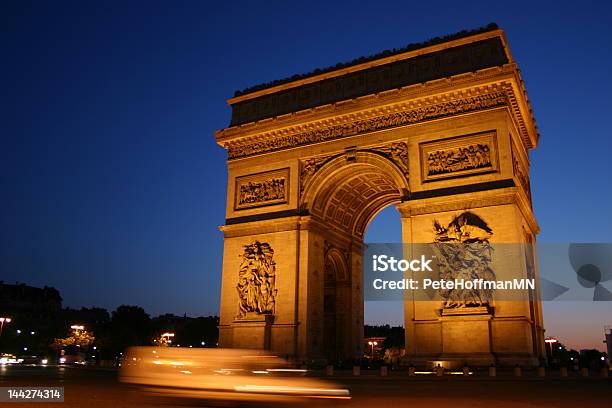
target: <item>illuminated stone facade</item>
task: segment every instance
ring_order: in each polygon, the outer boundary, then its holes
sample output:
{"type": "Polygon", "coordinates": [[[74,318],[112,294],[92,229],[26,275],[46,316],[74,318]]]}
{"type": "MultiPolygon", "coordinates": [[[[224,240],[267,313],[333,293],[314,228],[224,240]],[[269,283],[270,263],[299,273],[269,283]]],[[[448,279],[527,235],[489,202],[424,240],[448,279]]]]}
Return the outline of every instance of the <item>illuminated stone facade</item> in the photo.
{"type": "MultiPolygon", "coordinates": [[[[537,145],[538,133],[519,71],[500,28],[490,29],[286,82],[241,93],[228,101],[233,109],[231,126],[216,133],[217,143],[228,151],[228,188],[224,246],[220,331],[220,347],[268,348],[299,361],[353,359],[363,356],[363,310],[362,253],[363,237],[369,222],[384,206],[395,205],[400,213],[404,243],[440,242],[464,212],[473,215],[491,231],[478,244],[534,242],[539,229],[531,208],[528,151],[537,145]]],[[[405,299],[406,356],[414,363],[446,360],[476,364],[503,363],[536,364],[544,351],[541,305],[526,292],[524,301],[497,301],[490,294],[474,296],[468,302],[452,298],[419,302],[405,299]]],[[[534,260],[517,259],[517,276],[527,275],[534,260]]]]}

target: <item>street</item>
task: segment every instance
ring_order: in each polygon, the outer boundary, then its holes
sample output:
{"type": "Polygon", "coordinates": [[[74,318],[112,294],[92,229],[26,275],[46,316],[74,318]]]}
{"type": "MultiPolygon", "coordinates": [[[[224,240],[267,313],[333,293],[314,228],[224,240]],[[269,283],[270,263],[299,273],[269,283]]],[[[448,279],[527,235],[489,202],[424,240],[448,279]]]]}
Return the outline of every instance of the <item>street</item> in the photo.
{"type": "MultiPolygon", "coordinates": [[[[359,377],[352,377],[347,373],[340,373],[332,380],[349,388],[352,394],[351,401],[332,401],[328,404],[346,407],[377,407],[388,405],[420,407],[444,406],[463,407],[599,407],[607,405],[612,394],[612,378],[604,379],[594,376],[587,378],[574,377],[564,378],[540,378],[530,375],[517,379],[510,375],[488,378],[484,374],[465,378],[458,376],[448,376],[441,378],[430,376],[409,377],[404,373],[397,372],[381,378],[373,373],[366,373],[359,377]]],[[[118,382],[117,371],[78,367],[3,366],[0,370],[0,386],[65,386],[65,403],[11,403],[11,407],[31,407],[35,406],[52,407],[145,407],[161,401],[146,399],[118,382]]],[[[311,400],[309,406],[322,406],[321,400],[311,400]]]]}

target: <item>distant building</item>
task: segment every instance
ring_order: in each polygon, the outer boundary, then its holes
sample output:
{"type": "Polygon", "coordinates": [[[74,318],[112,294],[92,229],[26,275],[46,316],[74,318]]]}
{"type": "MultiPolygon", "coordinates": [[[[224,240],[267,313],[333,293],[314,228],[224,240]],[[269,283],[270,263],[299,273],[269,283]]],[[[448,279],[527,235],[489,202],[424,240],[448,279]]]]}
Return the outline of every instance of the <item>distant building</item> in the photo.
{"type": "Polygon", "coordinates": [[[47,287],[39,288],[26,285],[22,283],[11,284],[7,284],[0,280],[0,309],[3,313],[10,314],[47,315],[50,312],[59,312],[62,307],[62,298],[58,290],[52,287],[47,287]]]}

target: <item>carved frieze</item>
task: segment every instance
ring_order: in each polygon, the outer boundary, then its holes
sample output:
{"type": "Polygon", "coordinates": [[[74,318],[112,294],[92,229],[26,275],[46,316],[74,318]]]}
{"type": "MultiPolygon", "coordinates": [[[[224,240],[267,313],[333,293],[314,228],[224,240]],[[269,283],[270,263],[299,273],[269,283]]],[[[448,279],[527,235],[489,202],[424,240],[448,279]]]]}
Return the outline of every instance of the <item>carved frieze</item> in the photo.
{"type": "Polygon", "coordinates": [[[237,288],[239,302],[238,307],[238,318],[245,318],[249,314],[264,314],[275,315],[275,303],[278,290],[275,286],[276,280],[276,264],[273,258],[274,251],[268,243],[256,241],[254,243],[244,246],[244,251],[241,258],[237,288]]]}
{"type": "Polygon", "coordinates": [[[429,181],[459,176],[478,174],[497,170],[497,153],[495,136],[494,132],[481,133],[483,134],[462,136],[444,140],[424,143],[420,146],[421,153],[422,175],[423,181],[429,181]]]}
{"type": "Polygon", "coordinates": [[[271,205],[287,203],[288,198],[289,180],[289,168],[284,169],[240,177],[236,178],[235,197],[235,210],[271,205]]]}
{"type": "Polygon", "coordinates": [[[505,92],[499,91],[465,98],[437,103],[433,103],[429,105],[369,118],[289,135],[265,138],[247,142],[235,142],[227,145],[229,159],[234,159],[305,145],[391,128],[443,117],[506,105],[508,101],[505,92]]]}

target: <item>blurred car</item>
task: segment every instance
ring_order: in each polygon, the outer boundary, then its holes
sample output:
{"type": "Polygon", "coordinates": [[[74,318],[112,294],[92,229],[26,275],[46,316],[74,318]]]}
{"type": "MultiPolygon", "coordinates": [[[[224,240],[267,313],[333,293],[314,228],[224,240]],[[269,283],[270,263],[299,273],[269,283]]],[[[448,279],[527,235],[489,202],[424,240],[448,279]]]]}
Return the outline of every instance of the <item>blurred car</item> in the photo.
{"type": "Polygon", "coordinates": [[[12,354],[2,353],[0,353],[0,365],[2,365],[19,364],[23,362],[23,359],[19,358],[16,356],[12,354]]]}
{"type": "Polygon", "coordinates": [[[61,365],[86,365],[85,357],[83,355],[75,354],[65,354],[61,356],[60,356],[57,362],[61,365]]]}
{"type": "Polygon", "coordinates": [[[24,355],[19,357],[19,360],[21,360],[21,364],[30,365],[47,365],[49,362],[49,358],[45,356],[29,355],[24,355]]]}
{"type": "Polygon", "coordinates": [[[244,402],[284,402],[310,398],[350,399],[349,391],[330,382],[305,376],[306,370],[291,368],[285,360],[271,354],[257,350],[225,349],[203,349],[167,347],[136,347],[128,349],[125,354],[120,374],[121,381],[136,386],[148,396],[244,402]]]}

